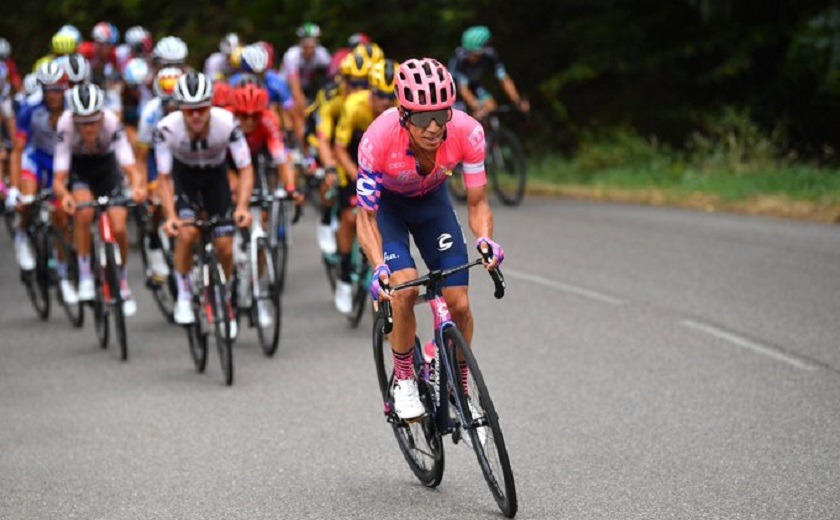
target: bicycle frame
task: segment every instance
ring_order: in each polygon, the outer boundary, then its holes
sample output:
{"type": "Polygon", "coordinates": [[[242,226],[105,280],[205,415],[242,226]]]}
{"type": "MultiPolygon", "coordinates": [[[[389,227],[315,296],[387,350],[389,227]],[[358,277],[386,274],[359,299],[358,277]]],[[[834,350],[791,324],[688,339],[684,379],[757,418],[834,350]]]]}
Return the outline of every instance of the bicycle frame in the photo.
{"type": "Polygon", "coordinates": [[[103,195],[89,202],[84,202],[77,204],[77,209],[88,208],[93,208],[96,214],[98,234],[91,237],[91,253],[95,252],[98,257],[98,277],[101,283],[103,298],[106,304],[112,305],[114,288],[110,287],[105,271],[107,266],[107,258],[105,252],[106,243],[114,245],[114,255],[117,269],[123,266],[123,261],[120,252],[119,246],[112,232],[107,209],[113,206],[123,206],[128,207],[133,205],[129,198],[111,198],[103,195]]]}

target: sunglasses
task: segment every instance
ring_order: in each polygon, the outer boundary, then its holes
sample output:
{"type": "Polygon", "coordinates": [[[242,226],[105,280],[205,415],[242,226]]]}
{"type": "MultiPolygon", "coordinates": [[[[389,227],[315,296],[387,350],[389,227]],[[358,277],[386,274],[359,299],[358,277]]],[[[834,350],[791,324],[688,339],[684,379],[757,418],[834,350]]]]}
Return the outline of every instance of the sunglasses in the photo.
{"type": "Polygon", "coordinates": [[[432,121],[435,121],[438,126],[442,127],[452,119],[452,111],[451,107],[446,109],[428,111],[412,112],[406,111],[406,118],[411,125],[424,129],[430,125],[432,121]]]}
{"type": "Polygon", "coordinates": [[[181,108],[184,115],[188,117],[199,116],[206,114],[210,109],[209,105],[204,107],[192,108],[181,108]]]}

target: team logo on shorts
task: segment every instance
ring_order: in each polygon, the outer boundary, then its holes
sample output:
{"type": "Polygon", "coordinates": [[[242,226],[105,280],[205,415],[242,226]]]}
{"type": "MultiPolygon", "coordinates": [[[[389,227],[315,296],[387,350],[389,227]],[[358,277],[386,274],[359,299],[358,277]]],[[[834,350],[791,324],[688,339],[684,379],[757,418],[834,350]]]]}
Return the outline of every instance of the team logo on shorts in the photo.
{"type": "Polygon", "coordinates": [[[444,233],[439,236],[437,240],[438,246],[438,251],[446,251],[452,247],[452,238],[451,234],[444,233]]]}

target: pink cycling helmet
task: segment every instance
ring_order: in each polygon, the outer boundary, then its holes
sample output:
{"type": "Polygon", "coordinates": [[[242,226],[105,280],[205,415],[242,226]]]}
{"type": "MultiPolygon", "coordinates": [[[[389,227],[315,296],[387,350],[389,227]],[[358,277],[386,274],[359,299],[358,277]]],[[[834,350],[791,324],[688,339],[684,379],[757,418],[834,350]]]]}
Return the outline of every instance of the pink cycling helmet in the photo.
{"type": "Polygon", "coordinates": [[[441,63],[432,58],[409,59],[400,65],[396,79],[396,93],[400,106],[411,111],[424,111],[444,109],[452,106],[455,100],[455,86],[451,75],[441,63]]]}

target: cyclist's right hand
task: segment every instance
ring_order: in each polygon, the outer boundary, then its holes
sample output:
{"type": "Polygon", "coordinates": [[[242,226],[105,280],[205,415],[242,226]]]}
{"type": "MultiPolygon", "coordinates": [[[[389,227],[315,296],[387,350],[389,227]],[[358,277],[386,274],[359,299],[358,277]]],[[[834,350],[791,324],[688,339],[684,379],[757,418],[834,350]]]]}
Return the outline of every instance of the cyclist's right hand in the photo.
{"type": "Polygon", "coordinates": [[[389,287],[390,283],[389,279],[391,274],[390,268],[385,264],[380,264],[375,268],[370,286],[370,294],[373,301],[391,301],[391,296],[389,291],[383,290],[383,286],[389,287]]]}
{"type": "Polygon", "coordinates": [[[69,215],[73,215],[75,211],[76,207],[75,199],[73,197],[71,193],[66,193],[63,197],[61,201],[61,205],[64,211],[69,215]]]}
{"type": "Polygon", "coordinates": [[[164,231],[171,237],[175,237],[178,233],[181,223],[179,219],[175,217],[171,218],[168,218],[165,222],[163,226],[164,231]]]}

